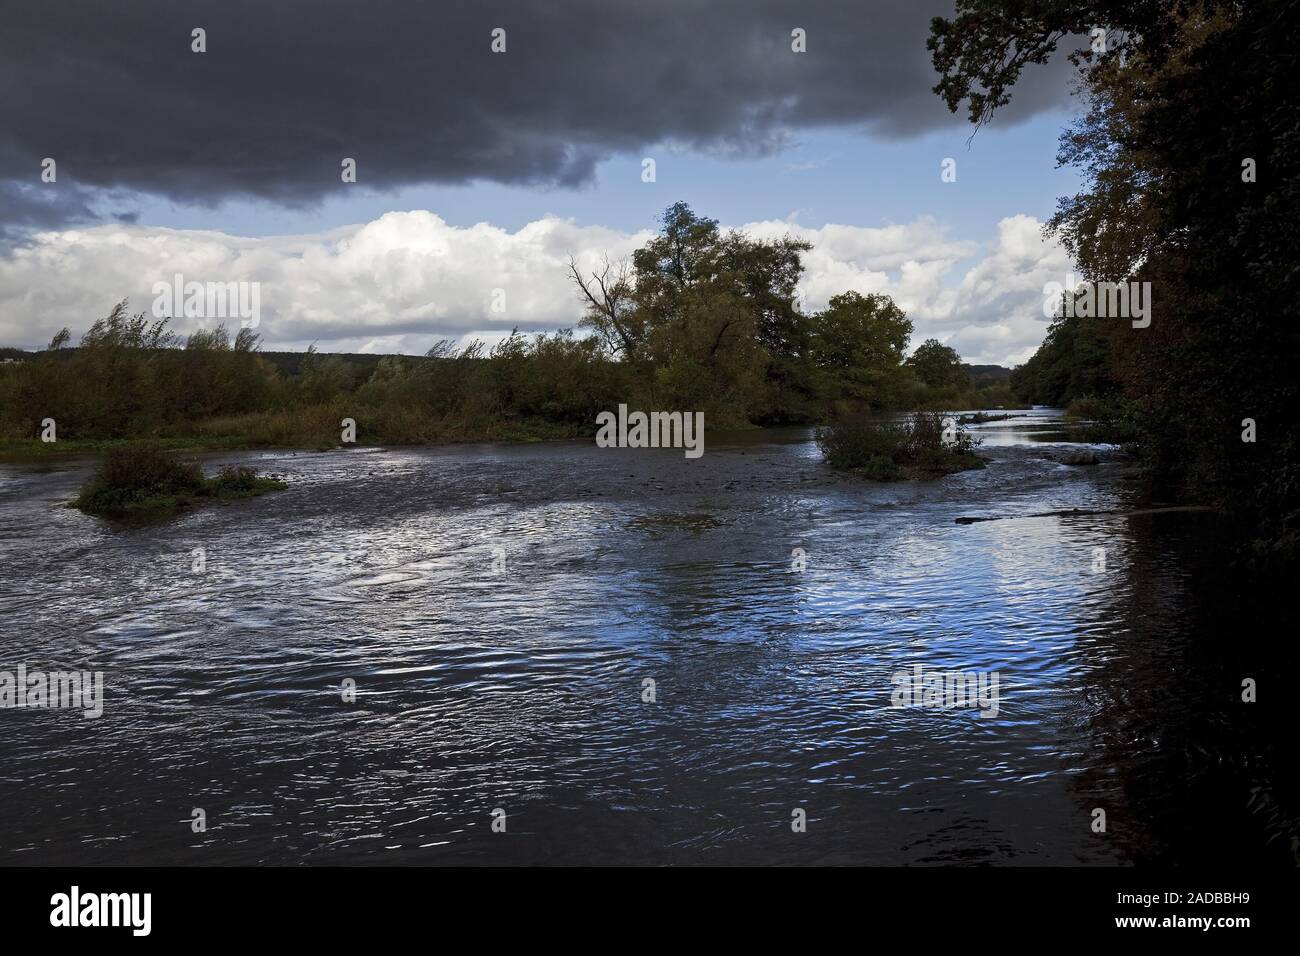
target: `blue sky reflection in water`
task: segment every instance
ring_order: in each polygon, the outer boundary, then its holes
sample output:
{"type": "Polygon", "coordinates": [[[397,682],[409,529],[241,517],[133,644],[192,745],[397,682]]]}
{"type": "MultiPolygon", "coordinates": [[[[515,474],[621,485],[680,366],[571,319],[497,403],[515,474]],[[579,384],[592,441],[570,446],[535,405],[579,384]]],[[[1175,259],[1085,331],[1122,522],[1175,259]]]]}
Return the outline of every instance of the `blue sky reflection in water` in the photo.
{"type": "Polygon", "coordinates": [[[5,540],[0,661],[105,670],[105,716],[94,722],[59,711],[8,712],[0,760],[0,855],[45,863],[534,862],[794,862],[1071,864],[1180,859],[1186,844],[1160,824],[1221,800],[1235,820],[1241,747],[1267,766],[1269,739],[1242,744],[1231,696],[1214,689],[1240,671],[1230,652],[1209,659],[1197,649],[1208,624],[1192,590],[1199,518],[1096,515],[954,524],[955,517],[1121,507],[1131,486],[1122,460],[1082,469],[1057,464],[1048,413],[982,426],[990,467],[927,483],[863,484],[828,471],[805,430],[711,438],[698,462],[674,452],[611,450],[580,443],[230,456],[290,477],[288,492],[126,529],[61,508],[90,466],[0,466],[0,522],[5,540]],[[1000,713],[890,707],[891,675],[914,665],[1000,673],[1000,713]],[[1090,832],[1091,808],[1104,805],[1113,823],[1106,838],[1090,832]],[[337,689],[346,677],[358,681],[358,703],[344,704],[337,689]],[[490,833],[490,810],[507,809],[508,834],[490,833]],[[191,808],[205,808],[209,831],[190,833],[191,808]],[[807,810],[808,833],[791,834],[792,809],[807,810]],[[191,550],[206,549],[207,571],[190,574],[191,550]],[[641,701],[644,678],[655,680],[656,702],[641,701]],[[792,571],[793,549],[805,549],[807,570],[792,571]],[[505,550],[505,572],[492,573],[495,547],[505,550]],[[1105,549],[1105,572],[1094,571],[1095,548],[1105,549]]]}

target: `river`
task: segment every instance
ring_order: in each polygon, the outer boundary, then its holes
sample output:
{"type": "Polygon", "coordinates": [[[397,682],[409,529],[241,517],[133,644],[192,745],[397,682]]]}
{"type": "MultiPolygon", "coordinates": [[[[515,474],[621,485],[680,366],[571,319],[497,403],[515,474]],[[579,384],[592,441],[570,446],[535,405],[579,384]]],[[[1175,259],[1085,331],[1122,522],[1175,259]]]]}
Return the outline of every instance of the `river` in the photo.
{"type": "Polygon", "coordinates": [[[990,466],[931,482],[865,483],[830,472],[805,429],[707,437],[705,456],[568,443],[205,455],[209,468],[234,461],[286,476],[288,490],[140,526],[120,526],[64,508],[94,463],[0,464],[0,669],[103,671],[103,716],[53,709],[0,709],[0,863],[1101,864],[1271,859],[1278,847],[1271,781],[1281,769],[1280,742],[1259,728],[1239,686],[1264,665],[1248,643],[1225,631],[1205,550],[1206,515],[1018,517],[959,526],[958,516],[1012,516],[1059,509],[1124,510],[1137,494],[1132,466],[1104,448],[1102,465],[1072,468],[1050,458],[1071,447],[1052,409],[976,427],[990,466]],[[997,716],[969,707],[892,706],[893,676],[915,667],[999,675],[997,716]]]}

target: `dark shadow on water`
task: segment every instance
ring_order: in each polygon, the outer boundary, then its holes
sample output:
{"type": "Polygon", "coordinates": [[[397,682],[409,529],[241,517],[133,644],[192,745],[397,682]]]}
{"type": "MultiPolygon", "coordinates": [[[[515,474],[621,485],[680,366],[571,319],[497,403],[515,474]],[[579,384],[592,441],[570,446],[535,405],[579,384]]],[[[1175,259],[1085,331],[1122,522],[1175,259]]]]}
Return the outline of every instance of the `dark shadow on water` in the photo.
{"type": "Polygon", "coordinates": [[[1121,624],[1096,627],[1099,666],[1086,669],[1083,696],[1088,705],[1087,745],[1095,754],[1075,780],[1081,807],[1075,826],[1089,826],[1094,808],[1107,810],[1108,832],[1094,839],[1115,842],[1129,863],[1167,865],[1300,865],[1300,798],[1293,769],[1295,720],[1290,696],[1298,659],[1293,638],[1294,607],[1287,607],[1291,584],[1266,580],[1225,560],[1227,535],[1212,515],[1168,514],[1130,519],[1129,526],[1135,542],[1121,611],[1121,624]],[[1243,701],[1244,679],[1258,682],[1258,700],[1243,701]]]}

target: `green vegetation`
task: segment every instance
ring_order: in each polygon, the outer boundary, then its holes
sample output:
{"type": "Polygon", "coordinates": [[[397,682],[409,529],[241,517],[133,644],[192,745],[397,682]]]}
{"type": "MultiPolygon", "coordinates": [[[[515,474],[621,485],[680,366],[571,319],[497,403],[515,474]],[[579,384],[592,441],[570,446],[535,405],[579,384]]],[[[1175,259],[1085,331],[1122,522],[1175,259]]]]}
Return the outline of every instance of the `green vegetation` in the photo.
{"type": "MultiPolygon", "coordinates": [[[[38,439],[22,438],[0,439],[0,459],[41,460],[39,459],[96,456],[115,448],[141,444],[141,439],[60,439],[56,442],[43,442],[38,439]]],[[[251,443],[233,436],[225,439],[214,437],[206,438],[186,437],[147,439],[153,444],[160,448],[176,452],[194,452],[247,449],[251,443]]]]}
{"type": "Polygon", "coordinates": [[[1153,304],[1149,327],[1137,328],[1121,318],[1059,318],[1034,358],[1016,373],[1012,385],[1024,400],[1074,406],[1128,430],[1148,466],[1153,497],[1223,506],[1257,558],[1294,561],[1300,541],[1300,339],[1300,260],[1295,256],[1300,230],[1300,100],[1294,95],[1293,39],[1300,31],[1300,6],[1283,0],[1172,2],[1141,0],[1050,0],[1027,7],[1007,0],[957,0],[955,16],[933,20],[929,45],[940,80],[935,89],[955,112],[964,102],[977,126],[1004,104],[1026,65],[1044,63],[1066,37],[1087,37],[1098,23],[1108,27],[1106,48],[1075,52],[1086,110],[1061,139],[1059,161],[1082,172],[1085,188],[1061,201],[1048,230],[1062,241],[1088,282],[1149,282],[1153,304]],[[1243,442],[1246,418],[1254,421],[1258,438],[1243,442]]]}
{"type": "Polygon", "coordinates": [[[954,351],[931,340],[904,361],[912,323],[889,297],[848,292],[833,297],[825,310],[806,315],[795,301],[807,243],[789,238],[767,241],[724,230],[679,202],[664,212],[659,233],[627,261],[585,273],[573,262],[569,274],[585,312],[578,323],[587,335],[568,330],[531,336],[514,333],[494,346],[440,342],[424,356],[261,353],[257,334],[246,328],[232,337],[222,326],[179,338],[167,321],[129,313],[125,301],[91,326],[74,349],[66,329],[42,353],[15,353],[21,361],[0,365],[0,455],[94,451],[130,440],[149,439],[175,449],[258,447],[334,448],[340,443],[342,419],[352,418],[361,444],[415,444],[492,440],[542,440],[592,436],[596,414],[626,402],[631,408],[702,411],[711,429],[821,423],[883,410],[1008,406],[1016,401],[995,367],[973,378],[954,351]],[[56,421],[57,443],[38,441],[46,417],[56,421]]]}
{"type": "Polygon", "coordinates": [[[906,364],[921,388],[910,396],[910,406],[935,412],[966,408],[1029,408],[1010,388],[1011,371],[997,366],[971,366],[963,364],[957,352],[934,339],[928,339],[917,348],[906,364]]]}
{"type": "Polygon", "coordinates": [[[985,467],[985,460],[973,451],[980,443],[956,422],[937,413],[918,412],[904,422],[884,422],[859,419],[846,421],[816,430],[816,441],[831,466],[871,480],[886,481],[904,478],[929,478],[985,467]],[[945,437],[945,426],[950,433],[945,437]]]}
{"type": "Polygon", "coordinates": [[[1010,376],[1010,386],[1017,395],[1035,404],[1062,406],[1077,398],[1116,394],[1119,382],[1111,365],[1111,336],[1122,333],[1116,320],[1068,315],[1054,319],[1041,345],[1029,361],[1013,370],[1010,376]]]}
{"type": "Polygon", "coordinates": [[[106,452],[95,475],[70,506],[90,514],[113,517],[126,517],[179,509],[210,501],[249,498],[286,487],[284,481],[258,476],[254,468],[226,466],[215,478],[205,478],[197,461],[182,461],[166,450],[152,443],[115,445],[106,452]]]}

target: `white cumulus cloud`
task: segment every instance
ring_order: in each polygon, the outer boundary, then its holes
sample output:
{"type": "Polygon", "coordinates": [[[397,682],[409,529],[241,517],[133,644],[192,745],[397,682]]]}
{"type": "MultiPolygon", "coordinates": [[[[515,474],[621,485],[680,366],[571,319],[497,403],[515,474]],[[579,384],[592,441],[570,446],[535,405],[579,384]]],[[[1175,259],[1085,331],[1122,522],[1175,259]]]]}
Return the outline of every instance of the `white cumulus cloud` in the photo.
{"type": "MultiPolygon", "coordinates": [[[[573,326],[583,308],[566,276],[570,254],[591,268],[606,254],[617,260],[645,242],[648,236],[547,216],[512,232],[486,223],[457,228],[430,211],[390,212],[370,222],[311,235],[247,238],[219,232],[118,224],[42,233],[0,255],[0,343],[39,348],[65,325],[77,336],[125,296],[136,311],[151,312],[154,284],[181,274],[187,282],[259,282],[262,334],[266,348],[298,349],[315,340],[323,351],[422,352],[439,338],[496,340],[516,326],[526,331],[573,326]]],[[[849,290],[891,294],[916,324],[913,345],[932,335],[953,346],[969,361],[1012,363],[1027,359],[1043,336],[1042,287],[1047,281],[1063,281],[1070,262],[1061,248],[1041,240],[1039,221],[1025,215],[1002,220],[991,244],[950,237],[948,228],[929,218],[879,228],[831,224],[815,229],[777,220],[741,225],[754,236],[794,235],[813,243],[801,289],[807,308],[822,308],[833,294],[849,290]]],[[[174,327],[185,334],[213,321],[178,318],[174,327]]]]}

